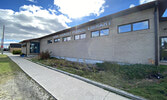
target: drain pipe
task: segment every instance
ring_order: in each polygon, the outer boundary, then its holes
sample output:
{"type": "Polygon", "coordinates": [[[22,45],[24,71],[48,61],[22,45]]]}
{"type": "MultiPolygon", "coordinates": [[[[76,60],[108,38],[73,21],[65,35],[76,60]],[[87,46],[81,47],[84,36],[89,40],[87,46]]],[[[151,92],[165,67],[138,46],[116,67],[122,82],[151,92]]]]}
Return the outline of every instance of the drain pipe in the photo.
{"type": "Polygon", "coordinates": [[[158,25],[159,19],[158,6],[158,2],[155,2],[155,6],[154,15],[154,24],[155,38],[155,65],[158,66],[159,64],[159,55],[158,57],[159,52],[158,39],[159,41],[158,34],[158,25]]]}

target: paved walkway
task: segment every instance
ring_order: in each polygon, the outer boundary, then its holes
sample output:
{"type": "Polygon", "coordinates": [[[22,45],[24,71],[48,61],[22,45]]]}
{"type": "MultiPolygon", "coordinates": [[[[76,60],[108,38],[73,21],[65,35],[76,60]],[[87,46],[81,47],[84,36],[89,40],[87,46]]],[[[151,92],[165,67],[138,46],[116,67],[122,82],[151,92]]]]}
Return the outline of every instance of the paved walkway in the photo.
{"type": "Polygon", "coordinates": [[[18,56],[15,56],[9,53],[6,53],[12,60],[20,66],[23,71],[24,71],[37,82],[50,93],[56,98],[59,100],[129,100],[126,98],[111,92],[107,91],[103,89],[87,83],[83,81],[77,79],[61,73],[44,67],[29,61],[18,56]]]}

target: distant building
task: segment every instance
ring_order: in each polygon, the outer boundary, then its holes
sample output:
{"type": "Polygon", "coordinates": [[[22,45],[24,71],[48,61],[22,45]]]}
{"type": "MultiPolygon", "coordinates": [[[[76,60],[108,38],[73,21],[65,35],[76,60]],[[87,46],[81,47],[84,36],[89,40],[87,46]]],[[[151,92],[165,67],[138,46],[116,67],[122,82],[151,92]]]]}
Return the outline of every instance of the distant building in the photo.
{"type": "Polygon", "coordinates": [[[21,50],[21,44],[19,43],[10,43],[9,47],[9,51],[12,52],[14,51],[12,50],[21,50]]]}
{"type": "Polygon", "coordinates": [[[52,57],[64,58],[72,61],[85,62],[100,62],[102,61],[119,62],[135,64],[137,63],[144,64],[155,64],[157,65],[162,62],[167,62],[167,17],[161,17],[165,11],[167,7],[167,0],[159,0],[151,2],[141,5],[113,14],[91,21],[71,28],[67,29],[35,39],[31,39],[22,41],[22,52],[28,55],[32,55],[37,54],[43,51],[50,50],[52,57]]]}

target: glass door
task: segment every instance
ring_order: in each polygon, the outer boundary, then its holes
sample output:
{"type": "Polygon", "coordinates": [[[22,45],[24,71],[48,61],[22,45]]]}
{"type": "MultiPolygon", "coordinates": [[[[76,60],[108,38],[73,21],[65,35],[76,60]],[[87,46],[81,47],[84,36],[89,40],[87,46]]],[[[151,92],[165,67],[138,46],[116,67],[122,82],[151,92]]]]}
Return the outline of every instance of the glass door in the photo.
{"type": "Polygon", "coordinates": [[[39,53],[40,51],[40,47],[39,42],[31,42],[30,45],[30,53],[39,53]]]}
{"type": "Polygon", "coordinates": [[[163,61],[167,61],[167,37],[163,37],[159,40],[161,41],[160,48],[160,60],[163,61]]]}

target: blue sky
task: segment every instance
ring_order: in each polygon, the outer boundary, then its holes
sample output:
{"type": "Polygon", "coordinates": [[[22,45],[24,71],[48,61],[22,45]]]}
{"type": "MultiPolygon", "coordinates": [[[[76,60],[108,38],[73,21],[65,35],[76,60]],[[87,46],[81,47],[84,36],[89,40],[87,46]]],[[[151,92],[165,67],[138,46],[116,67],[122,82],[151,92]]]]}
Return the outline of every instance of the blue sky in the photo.
{"type": "MultiPolygon", "coordinates": [[[[25,39],[35,38],[38,37],[53,33],[54,32],[71,27],[87,22],[91,20],[97,19],[101,17],[121,11],[141,4],[149,2],[154,0],[0,0],[0,31],[2,31],[2,25],[6,25],[5,36],[5,44],[8,44],[12,42],[18,42],[25,39]]],[[[0,37],[1,39],[1,34],[0,37]]]]}

